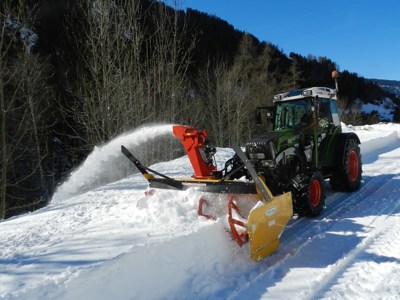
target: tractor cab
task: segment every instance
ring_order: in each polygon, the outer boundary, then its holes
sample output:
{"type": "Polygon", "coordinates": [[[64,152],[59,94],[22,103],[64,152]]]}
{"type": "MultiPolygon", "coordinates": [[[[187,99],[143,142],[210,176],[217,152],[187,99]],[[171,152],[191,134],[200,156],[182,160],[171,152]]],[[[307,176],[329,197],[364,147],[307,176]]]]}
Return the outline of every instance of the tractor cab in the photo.
{"type": "Polygon", "coordinates": [[[337,106],[337,101],[336,90],[324,87],[314,87],[305,89],[292,91],[280,94],[274,96],[274,118],[273,131],[284,131],[290,129],[295,129],[293,135],[299,137],[298,143],[300,148],[309,148],[307,158],[312,158],[312,163],[314,167],[325,166],[331,164],[333,138],[342,132],[337,106]]]}
{"type": "Polygon", "coordinates": [[[279,94],[274,96],[274,115],[273,130],[280,130],[293,129],[302,132],[314,123],[314,127],[319,127],[321,131],[330,131],[340,126],[339,116],[338,114],[336,102],[336,91],[332,89],[323,87],[313,87],[311,88],[291,91],[286,93],[279,94]]]}
{"type": "MultiPolygon", "coordinates": [[[[294,153],[304,161],[302,165],[307,165],[313,168],[326,165],[331,165],[332,147],[333,138],[342,132],[339,116],[336,103],[337,101],[336,90],[325,87],[312,87],[305,89],[295,90],[275,95],[273,99],[274,106],[270,107],[259,107],[256,111],[258,125],[262,133],[256,139],[268,140],[269,148],[274,150],[265,150],[265,152],[272,152],[265,157],[275,157],[272,153],[284,153],[284,155],[277,156],[275,160],[284,158],[290,153],[294,153]]],[[[250,158],[255,150],[249,145],[248,150],[250,158]]]]}

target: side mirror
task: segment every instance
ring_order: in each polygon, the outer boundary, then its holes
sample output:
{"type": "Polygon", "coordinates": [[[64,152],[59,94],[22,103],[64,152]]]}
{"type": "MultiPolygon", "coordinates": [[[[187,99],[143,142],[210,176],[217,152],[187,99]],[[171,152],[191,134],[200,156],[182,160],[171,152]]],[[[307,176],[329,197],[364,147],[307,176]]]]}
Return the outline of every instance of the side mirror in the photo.
{"type": "Polygon", "coordinates": [[[261,127],[264,123],[264,125],[269,125],[273,123],[274,115],[273,110],[273,106],[269,106],[271,107],[257,107],[256,110],[256,123],[257,127],[261,127]]]}
{"type": "Polygon", "coordinates": [[[258,110],[256,110],[256,123],[257,127],[261,126],[262,122],[261,112],[258,110]]]}

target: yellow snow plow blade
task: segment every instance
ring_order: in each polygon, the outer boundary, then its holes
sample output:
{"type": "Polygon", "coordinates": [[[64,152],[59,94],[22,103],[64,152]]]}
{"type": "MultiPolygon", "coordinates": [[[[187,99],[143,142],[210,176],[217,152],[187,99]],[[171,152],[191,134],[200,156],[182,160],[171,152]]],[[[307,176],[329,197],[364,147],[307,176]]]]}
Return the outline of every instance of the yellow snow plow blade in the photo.
{"type": "Polygon", "coordinates": [[[279,238],[286,225],[293,214],[292,203],[292,197],[290,192],[274,197],[269,201],[259,201],[257,205],[250,211],[247,222],[247,226],[249,238],[251,257],[254,261],[259,261],[265,258],[274,252],[279,246],[279,238]]]}
{"type": "Polygon", "coordinates": [[[273,196],[263,179],[259,177],[259,176],[245,154],[237,144],[233,141],[232,145],[235,152],[245,165],[253,180],[257,188],[257,193],[262,200],[257,203],[250,212],[247,219],[247,229],[249,238],[251,254],[251,258],[256,261],[259,261],[265,258],[274,252],[279,246],[279,238],[282,232],[289,220],[293,215],[292,196],[290,192],[277,196],[273,196]]]}

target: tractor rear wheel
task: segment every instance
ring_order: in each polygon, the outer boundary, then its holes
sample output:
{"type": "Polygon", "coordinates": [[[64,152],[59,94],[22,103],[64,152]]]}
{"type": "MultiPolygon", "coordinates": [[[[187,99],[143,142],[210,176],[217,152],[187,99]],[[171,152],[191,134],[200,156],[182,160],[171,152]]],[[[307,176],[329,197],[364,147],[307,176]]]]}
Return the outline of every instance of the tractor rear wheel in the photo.
{"type": "Polygon", "coordinates": [[[293,180],[293,186],[292,190],[293,198],[293,207],[295,211],[301,215],[312,217],[319,215],[322,211],[325,203],[325,189],[324,180],[320,172],[315,172],[311,174],[304,173],[297,175],[293,180]]]}
{"type": "Polygon", "coordinates": [[[341,152],[344,156],[339,157],[339,161],[333,172],[330,182],[331,185],[334,190],[345,192],[351,192],[355,191],[359,189],[361,183],[362,165],[361,159],[360,148],[356,140],[350,139],[346,141],[346,142],[341,152]]]}

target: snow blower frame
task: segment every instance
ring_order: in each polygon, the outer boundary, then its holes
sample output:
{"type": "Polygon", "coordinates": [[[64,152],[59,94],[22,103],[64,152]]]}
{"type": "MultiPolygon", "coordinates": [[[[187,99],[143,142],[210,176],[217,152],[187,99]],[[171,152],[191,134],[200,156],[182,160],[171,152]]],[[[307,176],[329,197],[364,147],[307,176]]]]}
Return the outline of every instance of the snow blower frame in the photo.
{"type": "MultiPolygon", "coordinates": [[[[213,162],[213,157],[216,152],[215,148],[208,147],[207,142],[208,135],[207,131],[188,126],[173,126],[173,133],[182,143],[187,153],[195,174],[190,178],[171,178],[145,166],[125,147],[121,145],[121,151],[138,169],[149,183],[149,188],[183,190],[192,189],[197,191],[211,193],[228,194],[227,211],[228,221],[232,237],[241,248],[249,240],[251,256],[254,261],[259,261],[267,257],[279,247],[279,238],[293,213],[291,192],[285,193],[274,197],[261,178],[260,178],[245,154],[237,144],[233,142],[233,148],[236,154],[234,163],[231,159],[226,162],[224,170],[218,171],[216,166],[213,162]],[[251,195],[257,199],[257,203],[250,211],[247,218],[240,212],[235,200],[247,195],[251,195]],[[251,181],[229,180],[229,176],[244,169],[251,175],[251,181]]],[[[198,214],[212,220],[217,219],[213,215],[204,213],[204,208],[210,204],[205,198],[201,197],[198,204],[198,214]]]]}

